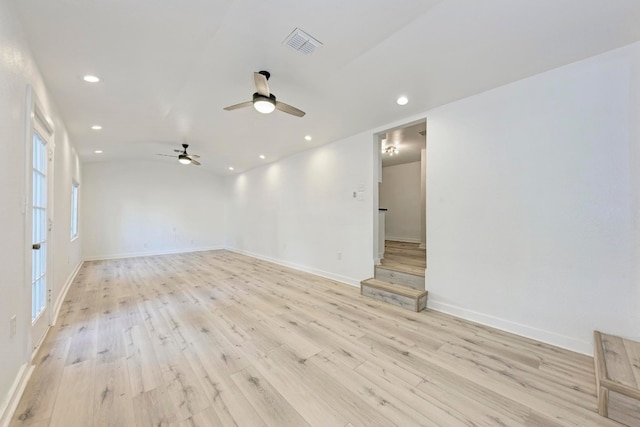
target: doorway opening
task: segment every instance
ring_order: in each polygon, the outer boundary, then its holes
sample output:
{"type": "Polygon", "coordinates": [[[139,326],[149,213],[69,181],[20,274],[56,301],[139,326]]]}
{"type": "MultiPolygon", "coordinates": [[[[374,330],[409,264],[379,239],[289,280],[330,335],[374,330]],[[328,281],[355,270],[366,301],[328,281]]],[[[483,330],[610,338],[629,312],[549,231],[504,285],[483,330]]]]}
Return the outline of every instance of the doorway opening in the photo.
{"type": "Polygon", "coordinates": [[[379,154],[378,169],[378,224],[377,237],[378,255],[376,260],[381,268],[423,277],[426,269],[426,152],[426,119],[385,130],[375,135],[375,143],[379,154]]]}

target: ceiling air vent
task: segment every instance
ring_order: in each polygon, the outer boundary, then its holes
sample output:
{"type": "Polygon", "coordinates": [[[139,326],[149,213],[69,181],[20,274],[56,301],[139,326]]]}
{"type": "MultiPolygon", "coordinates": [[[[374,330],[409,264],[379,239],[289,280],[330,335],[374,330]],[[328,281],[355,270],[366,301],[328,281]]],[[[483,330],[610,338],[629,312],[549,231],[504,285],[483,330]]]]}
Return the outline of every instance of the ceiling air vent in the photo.
{"type": "Polygon", "coordinates": [[[304,54],[310,54],[314,52],[317,48],[322,46],[322,43],[317,40],[305,32],[298,28],[296,28],[283,42],[283,43],[300,52],[304,54]]]}

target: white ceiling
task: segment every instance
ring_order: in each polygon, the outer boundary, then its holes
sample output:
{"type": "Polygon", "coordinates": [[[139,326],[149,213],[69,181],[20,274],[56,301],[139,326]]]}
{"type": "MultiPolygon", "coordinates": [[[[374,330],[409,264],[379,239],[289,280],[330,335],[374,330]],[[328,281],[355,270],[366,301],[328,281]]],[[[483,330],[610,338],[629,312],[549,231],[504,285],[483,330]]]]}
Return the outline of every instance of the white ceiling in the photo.
{"type": "Polygon", "coordinates": [[[640,1],[634,0],[357,0],[292,1],[288,0],[15,0],[34,54],[48,86],[58,104],[75,145],[84,161],[110,160],[131,157],[173,162],[155,153],[169,153],[183,141],[191,143],[190,152],[201,155],[202,167],[218,173],[230,173],[226,168],[232,164],[237,172],[416,114],[437,106],[639,40],[640,36],[640,1]],[[281,100],[307,112],[302,119],[279,112],[264,116],[250,108],[229,112],[222,107],[249,100],[254,90],[252,72],[261,70],[271,71],[270,88],[281,100]],[[298,26],[324,43],[313,55],[304,56],[281,43],[298,26]],[[87,73],[103,77],[102,83],[89,85],[80,78],[87,73]],[[409,104],[402,107],[394,102],[401,93],[409,97],[409,104]],[[102,131],[91,131],[93,123],[103,125],[102,131]],[[314,136],[311,142],[303,140],[306,134],[314,136]],[[95,149],[105,150],[103,155],[94,154],[95,149]]]}
{"type": "Polygon", "coordinates": [[[378,135],[381,142],[381,151],[387,146],[394,146],[398,149],[397,153],[391,156],[385,153],[381,154],[383,167],[391,166],[421,161],[421,151],[426,148],[426,136],[420,133],[426,131],[426,121],[423,120],[416,124],[412,124],[395,129],[391,129],[378,135]]]}

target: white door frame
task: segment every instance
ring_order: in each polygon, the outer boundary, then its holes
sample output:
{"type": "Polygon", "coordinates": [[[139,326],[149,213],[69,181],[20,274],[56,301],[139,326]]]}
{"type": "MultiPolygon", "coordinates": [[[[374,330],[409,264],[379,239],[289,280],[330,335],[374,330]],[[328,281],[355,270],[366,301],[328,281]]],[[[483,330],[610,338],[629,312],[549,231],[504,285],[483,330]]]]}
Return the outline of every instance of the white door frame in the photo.
{"type": "MultiPolygon", "coordinates": [[[[388,128],[374,132],[372,144],[374,150],[373,161],[373,204],[373,243],[372,248],[374,265],[379,265],[381,261],[379,254],[380,237],[379,228],[379,185],[382,181],[382,165],[381,142],[380,137],[385,134],[394,130],[412,126],[419,123],[428,121],[426,116],[419,116],[410,121],[401,122],[388,128]]],[[[426,243],[426,217],[422,237],[426,243]]],[[[425,216],[426,214],[426,186],[425,188],[424,200],[425,208],[425,216]]],[[[420,172],[425,174],[426,180],[426,170],[420,172]]],[[[427,167],[425,162],[421,167],[427,167]]],[[[425,151],[425,161],[426,159],[426,149],[425,151]]]]}
{"type": "Polygon", "coordinates": [[[29,326],[28,341],[28,351],[34,356],[36,349],[44,338],[51,323],[52,308],[51,299],[53,280],[52,234],[53,218],[54,163],[53,161],[55,129],[53,123],[46,115],[40,102],[31,86],[27,84],[26,103],[25,174],[25,189],[24,204],[25,220],[24,224],[25,286],[27,296],[25,305],[26,319],[31,320],[32,288],[31,284],[32,278],[32,206],[33,202],[32,198],[33,142],[33,133],[36,131],[47,140],[47,204],[46,208],[47,214],[46,240],[48,244],[46,250],[46,307],[41,320],[45,321],[47,325],[46,332],[36,339],[33,338],[33,327],[29,326]]]}
{"type": "Polygon", "coordinates": [[[380,150],[381,145],[380,140],[380,136],[386,132],[376,132],[373,136],[372,147],[373,145],[373,182],[372,186],[373,216],[373,255],[374,265],[380,265],[381,263],[380,253],[379,218],[379,185],[382,181],[382,158],[380,150]]]}

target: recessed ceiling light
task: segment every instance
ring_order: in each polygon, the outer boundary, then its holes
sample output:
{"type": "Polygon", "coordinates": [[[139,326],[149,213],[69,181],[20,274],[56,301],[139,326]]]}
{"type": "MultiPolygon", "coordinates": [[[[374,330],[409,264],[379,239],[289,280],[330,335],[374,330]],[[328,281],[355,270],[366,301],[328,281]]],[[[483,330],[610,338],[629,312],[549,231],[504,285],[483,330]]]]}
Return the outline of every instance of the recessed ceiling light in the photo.
{"type": "Polygon", "coordinates": [[[100,82],[101,79],[99,77],[91,75],[85,75],[82,79],[86,82],[92,83],[96,83],[100,82]]]}
{"type": "Polygon", "coordinates": [[[228,169],[231,171],[235,170],[234,169],[234,168],[230,166],[228,169]]]}
{"type": "Polygon", "coordinates": [[[400,105],[406,105],[408,102],[408,98],[406,96],[402,96],[397,99],[397,104],[400,105]]]}
{"type": "Polygon", "coordinates": [[[264,160],[266,158],[265,155],[259,155],[259,158],[264,160]]]}
{"type": "Polygon", "coordinates": [[[101,130],[102,128],[102,126],[98,125],[95,125],[91,126],[91,129],[94,130],[101,130]]]}
{"type": "Polygon", "coordinates": [[[97,154],[101,154],[104,152],[101,150],[95,150],[94,153],[97,154]]]}
{"type": "Polygon", "coordinates": [[[312,139],[313,138],[309,135],[307,135],[303,138],[307,141],[311,141],[312,139]]]}

